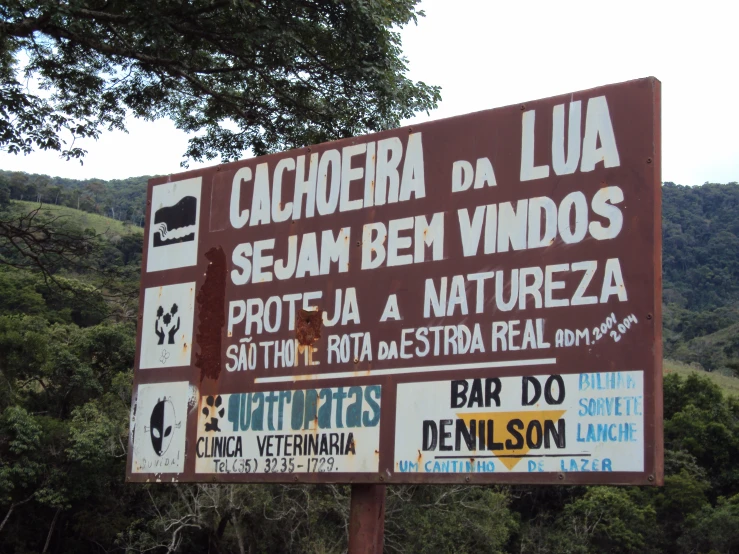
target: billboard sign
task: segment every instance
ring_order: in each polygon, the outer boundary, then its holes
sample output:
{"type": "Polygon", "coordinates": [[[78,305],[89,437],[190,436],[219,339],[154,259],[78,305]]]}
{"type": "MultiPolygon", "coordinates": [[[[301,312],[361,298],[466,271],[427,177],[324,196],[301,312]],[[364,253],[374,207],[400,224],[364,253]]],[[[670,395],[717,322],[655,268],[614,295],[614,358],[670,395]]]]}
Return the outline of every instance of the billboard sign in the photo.
{"type": "Polygon", "coordinates": [[[662,474],[660,150],[660,83],[648,78],[158,178],[149,183],[128,471],[130,481],[446,483],[661,483],[662,474]]]}

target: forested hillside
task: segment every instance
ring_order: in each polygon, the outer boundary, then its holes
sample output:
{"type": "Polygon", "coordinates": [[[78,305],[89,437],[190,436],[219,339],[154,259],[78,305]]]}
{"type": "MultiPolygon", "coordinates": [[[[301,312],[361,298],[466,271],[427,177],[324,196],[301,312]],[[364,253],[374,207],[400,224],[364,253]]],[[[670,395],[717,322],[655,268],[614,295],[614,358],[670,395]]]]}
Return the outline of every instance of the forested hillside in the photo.
{"type": "MultiPolygon", "coordinates": [[[[114,182],[68,180],[6,172],[0,173],[0,223],[12,221],[34,239],[25,243],[0,232],[0,552],[102,553],[107,552],[341,552],[346,550],[349,488],[342,486],[130,485],[124,483],[142,234],[140,227],[147,177],[114,182]]],[[[739,356],[739,184],[693,187],[663,186],[665,355],[713,371],[712,377],[671,362],[665,380],[665,488],[400,486],[388,487],[386,552],[518,552],[522,553],[671,552],[738,552],[739,536],[739,399],[714,383],[729,384],[734,391],[739,380],[728,375],[739,356]]]]}
{"type": "Polygon", "coordinates": [[[144,209],[148,176],[133,177],[123,180],[114,180],[106,181],[98,179],[78,180],[43,175],[4,171],[0,170],[0,198],[3,198],[70,207],[90,213],[102,215],[120,221],[126,221],[141,227],[144,221],[144,209]]]}
{"type": "Polygon", "coordinates": [[[739,370],[739,184],[731,183],[726,185],[708,184],[697,187],[687,187],[666,183],[663,188],[663,299],[665,306],[663,318],[664,330],[665,356],[698,364],[710,371],[728,368],[739,370]]]}

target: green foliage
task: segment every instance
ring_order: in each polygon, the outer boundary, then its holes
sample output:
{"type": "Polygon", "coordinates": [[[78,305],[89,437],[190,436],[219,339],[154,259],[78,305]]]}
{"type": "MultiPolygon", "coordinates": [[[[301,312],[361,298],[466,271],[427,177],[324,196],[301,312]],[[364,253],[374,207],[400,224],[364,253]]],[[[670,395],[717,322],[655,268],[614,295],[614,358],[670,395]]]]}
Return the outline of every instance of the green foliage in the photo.
{"type": "Polygon", "coordinates": [[[10,201],[11,196],[10,191],[10,187],[0,178],[0,209],[1,209],[8,205],[10,201]]]}
{"type": "Polygon", "coordinates": [[[16,271],[0,270],[0,313],[21,313],[31,315],[41,315],[46,313],[47,309],[46,303],[44,297],[38,289],[39,281],[33,275],[16,271]]]}
{"type": "Polygon", "coordinates": [[[518,518],[509,508],[509,501],[507,492],[485,487],[445,487],[411,486],[391,488],[386,508],[386,526],[385,533],[386,549],[401,552],[429,553],[450,552],[465,553],[488,552],[504,552],[506,545],[518,526],[518,518]]]}
{"type": "Polygon", "coordinates": [[[643,504],[641,492],[608,487],[591,487],[582,497],[567,505],[557,524],[569,539],[566,550],[559,544],[558,551],[565,552],[597,553],[606,551],[615,553],[646,552],[652,549],[648,546],[653,542],[652,536],[655,526],[656,515],[653,506],[643,504]]]}
{"type": "Polygon", "coordinates": [[[662,188],[663,206],[663,271],[665,298],[670,302],[673,296],[689,310],[698,311],[726,306],[729,300],[739,300],[739,207],[739,184],[731,183],[726,185],[708,184],[698,187],[687,187],[666,183],[662,188]]]}
{"type": "Polygon", "coordinates": [[[134,177],[122,180],[103,181],[98,179],[79,180],[18,172],[0,171],[0,208],[7,205],[10,200],[18,201],[17,210],[26,213],[42,203],[46,212],[77,220],[82,228],[93,228],[98,234],[103,233],[122,236],[133,233],[143,225],[147,184],[150,176],[134,177]],[[6,201],[2,202],[2,190],[6,195],[6,201]],[[79,214],[80,210],[91,216],[79,214]],[[117,223],[124,222],[129,228],[117,223]],[[64,209],[73,207],[74,211],[64,209]]]}
{"type": "Polygon", "coordinates": [[[433,108],[440,98],[438,88],[408,80],[397,29],[415,21],[422,13],[416,10],[417,0],[331,2],[292,0],[269,2],[191,0],[187,2],[134,0],[104,2],[85,0],[61,3],[56,0],[32,0],[5,3],[0,13],[3,31],[0,41],[0,147],[16,154],[39,149],[57,150],[67,158],[80,158],[86,152],[64,142],[77,137],[98,137],[103,128],[123,129],[128,112],[145,119],[170,118],[179,129],[194,133],[186,155],[196,159],[236,159],[248,150],[258,154],[396,127],[402,119],[433,108]],[[25,84],[27,79],[35,80],[47,94],[33,94],[25,84]]]}
{"type": "MultiPolygon", "coordinates": [[[[123,260],[127,257],[137,277],[140,261],[130,243],[111,236],[95,236],[80,229],[74,218],[57,219],[40,214],[31,231],[31,250],[46,255],[44,239],[61,235],[65,239],[93,237],[86,259],[67,255],[57,248],[41,259],[48,263],[41,272],[34,265],[23,266],[24,258],[11,253],[0,238],[0,251],[6,255],[0,268],[0,503],[7,518],[0,529],[0,549],[5,552],[41,551],[47,539],[70,552],[90,549],[84,532],[67,540],[51,540],[61,528],[75,528],[77,520],[97,521],[97,537],[112,545],[119,531],[105,522],[105,509],[120,510],[130,496],[119,479],[125,467],[130,390],[134,350],[134,329],[124,316],[133,299],[110,296],[105,287],[111,274],[115,275],[119,286],[127,277],[123,260]],[[116,254],[110,262],[101,254],[112,249],[116,254]],[[43,527],[44,533],[33,532],[43,527]]],[[[125,515],[116,517],[118,523],[125,526],[129,520],[125,515]]],[[[7,210],[0,219],[8,220],[7,210]]]]}
{"type": "Polygon", "coordinates": [[[14,457],[14,463],[10,463],[5,457],[0,467],[0,487],[6,503],[10,503],[21,494],[27,491],[42,474],[43,465],[36,458],[35,454],[41,449],[42,428],[26,410],[18,406],[9,406],[0,417],[0,427],[3,433],[3,448],[8,453],[7,458],[14,457]]]}
{"type": "MultiPolygon", "coordinates": [[[[0,399],[0,490],[6,507],[31,499],[16,510],[30,510],[34,517],[45,519],[45,509],[71,516],[110,493],[110,486],[119,482],[124,467],[131,375],[134,351],[132,328],[125,324],[80,327],[74,324],[51,323],[40,316],[1,315],[0,320],[0,365],[3,395],[0,399]]],[[[22,520],[15,520],[8,525],[13,525],[15,536],[33,544],[34,536],[23,532],[22,520]]]]}
{"type": "Polygon", "coordinates": [[[706,505],[698,512],[690,516],[686,524],[686,530],[685,534],[678,543],[682,552],[717,552],[726,553],[735,552],[739,547],[739,495],[735,495],[727,500],[722,497],[718,499],[716,506],[706,505]]]}

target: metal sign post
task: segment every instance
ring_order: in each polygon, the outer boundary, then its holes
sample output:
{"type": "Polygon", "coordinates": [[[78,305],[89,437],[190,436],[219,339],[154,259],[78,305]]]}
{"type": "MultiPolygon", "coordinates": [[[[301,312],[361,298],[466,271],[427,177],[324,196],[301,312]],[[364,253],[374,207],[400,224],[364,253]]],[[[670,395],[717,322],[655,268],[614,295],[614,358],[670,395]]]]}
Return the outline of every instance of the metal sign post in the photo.
{"type": "Polygon", "coordinates": [[[381,554],[383,550],[386,486],[370,484],[352,484],[351,489],[351,498],[348,553],[353,554],[381,554]]]}
{"type": "Polygon", "coordinates": [[[149,183],[127,479],[135,482],[352,483],[352,543],[354,551],[381,544],[384,485],[405,483],[660,484],[662,480],[660,82],[647,78],[153,179],[149,183]]]}

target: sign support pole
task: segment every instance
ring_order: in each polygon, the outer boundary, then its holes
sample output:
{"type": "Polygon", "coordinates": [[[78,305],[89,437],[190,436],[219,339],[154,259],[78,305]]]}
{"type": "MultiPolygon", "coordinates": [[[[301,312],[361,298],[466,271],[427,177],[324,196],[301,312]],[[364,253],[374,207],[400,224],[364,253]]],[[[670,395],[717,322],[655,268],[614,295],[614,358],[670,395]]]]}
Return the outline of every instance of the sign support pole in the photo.
{"type": "Polygon", "coordinates": [[[351,484],[351,493],[349,535],[348,550],[349,554],[381,554],[383,550],[386,485],[368,484],[351,484]]]}

